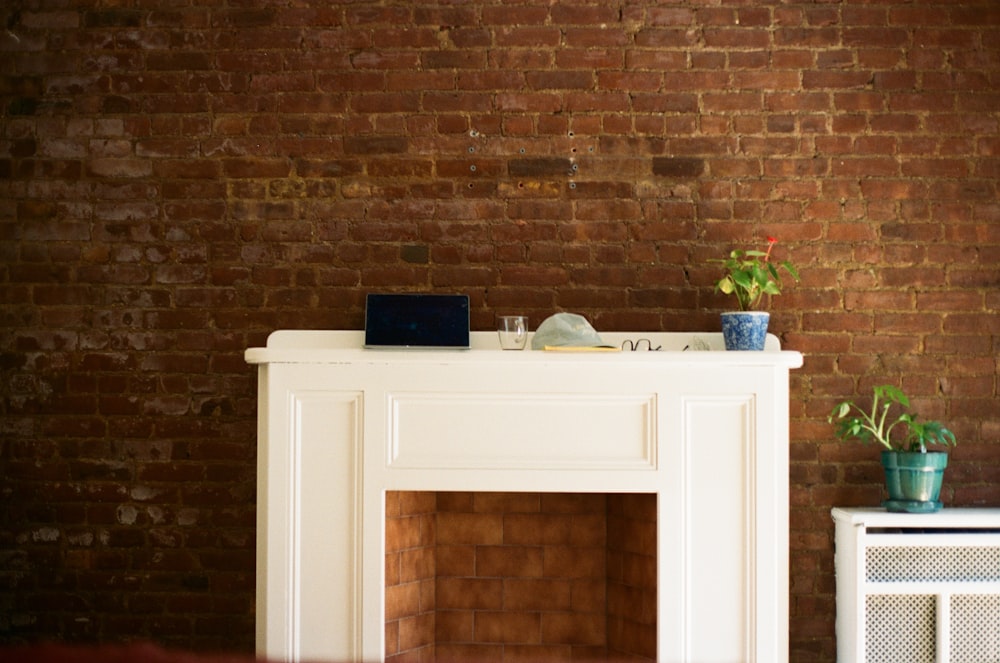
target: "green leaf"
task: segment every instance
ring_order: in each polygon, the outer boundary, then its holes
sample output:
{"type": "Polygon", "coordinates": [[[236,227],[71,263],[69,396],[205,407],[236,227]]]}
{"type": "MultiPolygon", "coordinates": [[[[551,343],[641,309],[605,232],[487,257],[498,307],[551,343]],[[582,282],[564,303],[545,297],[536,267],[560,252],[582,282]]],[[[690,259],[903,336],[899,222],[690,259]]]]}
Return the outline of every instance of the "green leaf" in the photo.
{"type": "Polygon", "coordinates": [[[746,273],[737,271],[733,273],[730,277],[736,284],[744,288],[748,288],[751,287],[752,281],[750,277],[746,273]]]}

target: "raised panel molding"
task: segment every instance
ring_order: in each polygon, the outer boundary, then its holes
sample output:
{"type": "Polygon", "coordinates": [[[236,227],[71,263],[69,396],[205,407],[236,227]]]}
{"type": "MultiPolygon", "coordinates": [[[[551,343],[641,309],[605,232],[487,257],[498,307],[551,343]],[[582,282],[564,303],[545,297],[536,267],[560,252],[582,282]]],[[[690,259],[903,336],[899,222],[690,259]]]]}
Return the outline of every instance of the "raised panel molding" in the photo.
{"type": "Polygon", "coordinates": [[[756,534],[754,518],[758,508],[754,486],[754,460],[756,456],[755,397],[751,395],[682,397],[685,429],[684,522],[686,549],[686,585],[685,620],[688,624],[686,661],[753,661],[756,567],[754,538],[756,534]],[[728,595],[730,600],[719,602],[715,597],[728,595]]]}
{"type": "Polygon", "coordinates": [[[357,391],[320,391],[301,389],[289,392],[290,410],[289,480],[286,486],[288,507],[289,564],[286,570],[289,604],[287,629],[292,660],[321,660],[333,649],[343,650],[350,661],[357,658],[360,651],[361,609],[361,529],[359,517],[362,502],[359,452],[363,443],[362,426],[363,394],[357,391]],[[339,598],[324,602],[323,610],[317,610],[315,595],[339,598]],[[331,484],[339,487],[334,494],[328,489],[331,484]],[[333,527],[322,523],[337,523],[333,527]]]}
{"type": "Polygon", "coordinates": [[[545,469],[621,469],[654,470],[656,466],[655,416],[656,395],[577,394],[441,393],[428,394],[402,393],[389,395],[391,416],[389,468],[513,469],[522,468],[545,469]]]}

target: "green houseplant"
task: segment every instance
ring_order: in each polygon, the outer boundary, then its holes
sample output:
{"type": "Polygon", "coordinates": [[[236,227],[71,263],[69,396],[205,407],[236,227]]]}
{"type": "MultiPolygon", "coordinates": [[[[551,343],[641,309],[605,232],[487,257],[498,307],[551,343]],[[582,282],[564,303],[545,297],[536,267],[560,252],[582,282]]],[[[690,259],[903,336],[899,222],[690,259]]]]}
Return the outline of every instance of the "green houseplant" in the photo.
{"type": "Polygon", "coordinates": [[[902,389],[891,385],[874,386],[871,405],[866,409],[849,400],[839,403],[828,416],[828,421],[836,425],[837,436],[843,440],[857,440],[868,443],[875,442],[882,446],[882,464],[885,471],[888,499],[883,503],[889,511],[910,512],[932,512],[941,509],[939,499],[944,469],[947,464],[947,454],[942,452],[928,452],[927,445],[955,446],[956,436],[939,421],[918,421],[917,415],[909,411],[910,401],[902,389]]]}
{"type": "Polygon", "coordinates": [[[782,286],[780,270],[784,270],[795,280],[799,279],[798,273],[790,261],[773,262],[771,252],[778,240],[768,236],[766,251],[733,249],[727,258],[712,260],[722,265],[724,274],[716,283],[715,291],[736,297],[740,310],[722,313],[721,318],[726,348],[730,350],[763,350],[769,319],[769,312],[757,310],[764,296],[780,295],[782,286]]]}

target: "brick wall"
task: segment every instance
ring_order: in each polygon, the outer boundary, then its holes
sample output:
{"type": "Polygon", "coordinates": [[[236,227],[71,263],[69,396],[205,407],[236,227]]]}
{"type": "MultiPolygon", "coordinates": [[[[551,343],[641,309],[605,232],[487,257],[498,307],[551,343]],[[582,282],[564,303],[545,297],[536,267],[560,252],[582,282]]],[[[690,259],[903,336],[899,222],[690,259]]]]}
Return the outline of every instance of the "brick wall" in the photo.
{"type": "Polygon", "coordinates": [[[428,493],[388,492],[386,503],[386,657],[388,661],[513,661],[612,660],[656,661],[656,496],[651,494],[428,493]]]}
{"type": "Polygon", "coordinates": [[[945,418],[959,434],[944,498],[951,505],[1000,504],[998,365],[1000,288],[1000,9],[994,1],[852,0],[815,2],[664,0],[469,2],[168,3],[14,0],[0,8],[0,450],[2,464],[0,640],[115,640],[147,638],[187,647],[250,650],[253,641],[255,377],[241,353],[276,328],[360,328],[364,293],[373,290],[461,291],[472,296],[474,328],[490,329],[495,313],[526,312],[535,324],[555,310],[580,311],[606,330],[715,329],[725,301],[711,292],[716,273],[705,260],[773,235],[804,277],[773,303],[773,329],[807,358],[792,380],[791,645],[795,662],[834,660],[831,506],[878,503],[880,479],[874,449],[834,444],[825,416],[834,402],[885,381],[905,386],[926,416],[945,418]]]}
{"type": "Polygon", "coordinates": [[[437,497],[433,492],[386,492],[385,539],[385,574],[386,580],[385,603],[385,654],[387,661],[433,661],[435,652],[437,553],[436,519],[437,497]]]}

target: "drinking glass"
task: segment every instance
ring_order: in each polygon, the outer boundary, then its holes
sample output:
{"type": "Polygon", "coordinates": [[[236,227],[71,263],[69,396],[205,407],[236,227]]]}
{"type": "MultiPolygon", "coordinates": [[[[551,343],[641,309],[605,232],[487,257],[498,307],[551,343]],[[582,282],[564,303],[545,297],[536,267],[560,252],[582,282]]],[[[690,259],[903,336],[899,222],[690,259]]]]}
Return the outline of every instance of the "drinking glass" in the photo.
{"type": "Polygon", "coordinates": [[[525,348],[527,339],[527,317],[518,315],[512,315],[508,316],[498,316],[498,332],[501,348],[505,350],[522,350],[525,348]]]}

